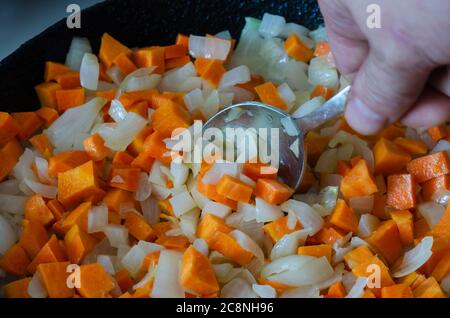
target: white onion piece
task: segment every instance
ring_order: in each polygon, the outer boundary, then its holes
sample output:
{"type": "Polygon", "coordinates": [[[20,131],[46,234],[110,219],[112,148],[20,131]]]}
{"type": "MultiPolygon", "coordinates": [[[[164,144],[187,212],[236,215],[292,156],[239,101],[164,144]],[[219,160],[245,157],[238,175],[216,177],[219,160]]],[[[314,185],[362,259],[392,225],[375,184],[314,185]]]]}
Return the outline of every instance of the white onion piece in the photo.
{"type": "Polygon", "coordinates": [[[294,230],[297,224],[298,220],[298,219],[295,213],[291,210],[289,212],[288,210],[287,221],[287,228],[290,230],[294,230]]]}
{"type": "Polygon", "coordinates": [[[208,202],[210,201],[209,198],[204,195],[198,191],[195,181],[190,189],[190,192],[196,204],[199,208],[203,209],[208,202]]]}
{"type": "Polygon", "coordinates": [[[13,228],[7,219],[5,219],[0,213],[0,255],[4,255],[9,248],[16,242],[17,238],[17,236],[13,228]]]}
{"type": "Polygon", "coordinates": [[[276,243],[271,250],[270,259],[273,260],[283,257],[296,254],[298,246],[304,245],[309,232],[308,230],[299,230],[285,235],[279,240],[276,243]]]}
{"type": "Polygon", "coordinates": [[[292,113],[292,117],[295,118],[301,118],[319,108],[323,105],[325,101],[323,97],[321,96],[317,96],[307,101],[298,107],[297,110],[292,113]]]}
{"type": "Polygon", "coordinates": [[[373,210],[374,200],[374,196],[372,195],[367,195],[369,196],[351,197],[349,200],[349,205],[351,209],[355,212],[359,214],[368,213],[372,211],[373,210]]]}
{"type": "Polygon", "coordinates": [[[218,38],[213,38],[191,35],[189,38],[189,51],[191,56],[196,57],[203,57],[203,58],[220,60],[224,61],[227,57],[230,51],[231,47],[231,43],[229,40],[225,40],[218,38]]]}
{"type": "Polygon", "coordinates": [[[29,179],[25,179],[25,183],[34,193],[39,194],[46,198],[55,199],[58,191],[57,187],[53,186],[46,185],[39,182],[33,181],[29,179]]]}
{"type": "Polygon", "coordinates": [[[15,179],[9,179],[11,180],[6,180],[0,183],[0,194],[2,194],[15,195],[20,193],[19,185],[19,181],[15,179]]]}
{"type": "Polygon", "coordinates": [[[108,113],[115,122],[119,122],[125,119],[127,112],[121,102],[117,99],[113,99],[111,102],[110,109],[109,107],[108,113]]]}
{"type": "Polygon", "coordinates": [[[14,195],[0,194],[0,212],[3,212],[15,214],[23,214],[24,212],[25,201],[27,200],[27,196],[20,196],[14,195]]]}
{"type": "Polygon", "coordinates": [[[164,166],[160,161],[156,160],[153,164],[149,174],[149,180],[151,183],[159,185],[163,187],[166,187],[167,180],[168,180],[167,176],[163,173],[162,169],[164,166]]]}
{"type": "Polygon", "coordinates": [[[306,203],[290,199],[281,205],[281,210],[285,212],[289,212],[290,211],[294,212],[297,216],[304,229],[310,230],[311,234],[312,235],[316,234],[322,227],[324,223],[324,221],[320,215],[310,206],[306,203]]]}
{"type": "Polygon", "coordinates": [[[342,280],[343,273],[345,269],[345,265],[343,263],[339,263],[334,269],[334,274],[330,277],[327,279],[321,282],[314,285],[316,287],[320,290],[323,290],[328,288],[335,283],[342,280]]]}
{"type": "Polygon", "coordinates": [[[213,166],[205,173],[202,179],[202,182],[206,184],[210,184],[215,185],[220,179],[224,174],[226,174],[233,177],[237,177],[239,172],[240,167],[237,163],[225,162],[215,162],[213,166]]]}
{"type": "Polygon", "coordinates": [[[197,251],[208,257],[209,252],[209,248],[205,240],[201,238],[198,238],[194,240],[192,244],[197,251]]]}
{"type": "Polygon", "coordinates": [[[265,13],[262,19],[259,29],[260,34],[265,37],[268,38],[272,37],[276,37],[280,35],[285,27],[286,23],[285,18],[281,16],[269,14],[270,13],[265,13]]]}
{"type": "Polygon", "coordinates": [[[326,32],[326,28],[323,26],[321,26],[315,30],[310,32],[309,35],[316,43],[322,41],[328,41],[328,37],[326,32]]]}
{"type": "Polygon", "coordinates": [[[211,214],[219,217],[225,219],[232,211],[230,207],[221,203],[210,201],[206,203],[206,204],[202,210],[202,214],[201,217],[203,217],[207,214],[211,214]]]}
{"type": "Polygon", "coordinates": [[[156,199],[161,200],[163,200],[169,197],[172,193],[172,191],[171,190],[167,188],[156,184],[152,184],[152,193],[156,199]]]}
{"type": "Polygon", "coordinates": [[[124,268],[128,270],[130,274],[134,277],[139,273],[142,266],[142,263],[145,256],[153,252],[160,251],[164,248],[156,244],[147,242],[139,241],[139,243],[135,245],[125,253],[125,255],[121,258],[121,263],[124,268]]]}
{"type": "Polygon", "coordinates": [[[328,149],[326,150],[322,153],[317,161],[315,168],[314,167],[315,172],[331,174],[335,172],[337,163],[337,149],[333,148],[332,149],[328,149]]]}
{"type": "Polygon", "coordinates": [[[99,206],[93,206],[88,212],[88,233],[92,233],[99,232],[103,231],[103,228],[108,225],[108,209],[106,205],[101,205],[99,206]]]}
{"type": "Polygon", "coordinates": [[[196,231],[201,212],[199,208],[196,207],[191,210],[187,212],[180,216],[179,227],[180,225],[181,235],[185,235],[192,243],[196,238],[196,231]]]}
{"type": "Polygon", "coordinates": [[[296,99],[296,97],[294,93],[287,83],[282,83],[284,84],[279,85],[277,89],[279,95],[285,102],[290,108],[295,101],[296,99]]]}
{"type": "Polygon", "coordinates": [[[80,80],[81,86],[87,89],[92,90],[97,90],[99,77],[99,63],[97,58],[95,54],[89,53],[85,53],[82,60],[80,70],[80,80]]]}
{"type": "Polygon", "coordinates": [[[77,37],[73,37],[69,50],[66,56],[65,64],[73,70],[75,71],[79,71],[82,63],[83,58],[86,53],[92,53],[92,49],[89,41],[87,38],[77,37]]]}
{"type": "Polygon", "coordinates": [[[178,217],[192,209],[196,207],[195,201],[193,199],[189,192],[185,191],[175,195],[171,198],[169,200],[170,203],[176,216],[178,217]]]}
{"type": "Polygon", "coordinates": [[[339,86],[339,79],[337,71],[334,67],[330,65],[325,57],[316,57],[311,60],[309,65],[308,74],[309,82],[314,86],[321,85],[335,89],[339,86]]]}
{"type": "Polygon", "coordinates": [[[261,298],[276,298],[277,294],[275,289],[272,286],[266,285],[253,284],[252,287],[253,290],[256,294],[258,296],[261,298]]]}
{"type": "Polygon", "coordinates": [[[223,298],[257,298],[257,294],[253,291],[252,287],[246,280],[239,277],[237,277],[232,280],[222,287],[220,297],[223,298]]]}
{"type": "Polygon", "coordinates": [[[219,94],[217,90],[212,90],[209,94],[205,101],[201,110],[202,115],[207,119],[208,119],[213,116],[213,115],[219,111],[220,99],[219,94]]]}
{"type": "Polygon", "coordinates": [[[194,114],[198,109],[202,108],[205,102],[202,92],[199,88],[197,88],[191,91],[183,97],[184,103],[185,101],[186,106],[190,113],[194,114]]]}
{"type": "MultiPolygon", "coordinates": [[[[231,90],[233,94],[233,102],[235,103],[239,103],[247,101],[253,101],[255,98],[255,94],[248,90],[237,86],[233,86],[231,89],[231,90]]],[[[218,107],[217,109],[216,113],[218,111],[218,107]]]]}
{"type": "Polygon", "coordinates": [[[283,214],[279,206],[267,203],[267,202],[262,199],[257,197],[255,200],[256,202],[256,221],[259,222],[269,222],[278,219],[278,218],[283,216],[283,214]]]}
{"type": "Polygon", "coordinates": [[[189,169],[185,164],[178,162],[177,163],[175,160],[171,162],[170,168],[170,172],[173,177],[174,188],[175,187],[180,186],[186,183],[189,173],[189,169]]]}
{"type": "Polygon", "coordinates": [[[136,76],[129,78],[125,85],[123,86],[123,90],[126,92],[132,92],[145,90],[149,90],[157,87],[161,80],[162,76],[159,74],[149,74],[151,75],[136,76]]]}
{"type": "Polygon", "coordinates": [[[114,129],[110,136],[105,140],[105,146],[113,150],[118,151],[122,151],[126,150],[127,146],[132,142],[139,133],[147,124],[147,120],[143,118],[139,115],[133,112],[128,112],[124,120],[120,121],[114,129]]]}
{"type": "Polygon", "coordinates": [[[103,231],[108,239],[111,245],[112,246],[117,248],[122,245],[128,245],[128,230],[123,226],[111,224],[108,225],[103,227],[103,231]]]}
{"type": "Polygon", "coordinates": [[[71,149],[74,145],[77,134],[84,133],[88,133],[94,123],[101,108],[105,105],[107,101],[105,98],[95,97],[85,104],[80,106],[68,109],[46,130],[46,134],[49,138],[52,144],[60,151],[71,149]]]}
{"type": "Polygon", "coordinates": [[[440,139],[434,147],[430,152],[431,154],[443,151],[447,152],[447,153],[450,158],[450,142],[444,139],[440,139]]]}
{"type": "Polygon", "coordinates": [[[364,291],[365,286],[366,287],[368,280],[368,278],[364,277],[358,277],[352,288],[350,290],[345,298],[359,298],[363,295],[364,291]]]}
{"type": "Polygon", "coordinates": [[[159,222],[160,216],[161,211],[158,205],[158,203],[156,199],[152,197],[150,197],[145,200],[140,202],[141,209],[145,220],[151,225],[155,224],[159,222]]]}
{"type": "Polygon", "coordinates": [[[221,89],[234,86],[238,84],[241,84],[249,82],[251,80],[251,76],[249,68],[245,65],[241,65],[230,70],[223,74],[222,78],[219,85],[219,89],[221,89]]]}
{"type": "Polygon", "coordinates": [[[264,254],[262,250],[259,246],[250,236],[243,232],[239,230],[234,230],[229,233],[228,234],[237,241],[238,244],[244,249],[250,252],[262,263],[264,263],[264,254]]]}
{"type": "Polygon", "coordinates": [[[305,287],[300,287],[287,290],[283,292],[280,296],[280,298],[321,298],[320,294],[320,290],[317,287],[313,286],[303,286],[305,287]]]}
{"type": "Polygon", "coordinates": [[[114,266],[112,261],[111,256],[107,255],[98,255],[97,258],[97,263],[101,264],[102,266],[108,274],[113,275],[115,275],[115,271],[114,266]]]}
{"type": "Polygon", "coordinates": [[[427,236],[422,239],[420,243],[410,250],[404,254],[403,258],[400,264],[392,270],[393,274],[392,275],[394,278],[403,277],[413,272],[422,266],[431,257],[432,253],[433,237],[427,236]]]}
{"type": "Polygon", "coordinates": [[[119,85],[123,82],[124,78],[124,76],[121,69],[117,65],[113,65],[108,69],[107,68],[106,73],[113,82],[115,85],[119,85]]]}
{"type": "Polygon", "coordinates": [[[301,25],[294,23],[286,23],[280,35],[281,37],[285,38],[289,37],[292,33],[294,33],[299,36],[306,36],[309,34],[310,30],[307,28],[301,25]]]}
{"type": "Polygon", "coordinates": [[[344,144],[339,147],[338,149],[337,156],[338,160],[348,161],[351,160],[351,159],[353,155],[354,147],[352,144],[348,143],[349,144],[344,144]]]}
{"type": "Polygon", "coordinates": [[[436,224],[438,224],[445,212],[445,208],[441,205],[437,203],[430,201],[431,202],[426,202],[419,204],[417,208],[419,212],[425,219],[430,229],[434,228],[436,224]]]}
{"type": "Polygon", "coordinates": [[[377,228],[379,224],[379,219],[375,216],[371,214],[367,213],[368,214],[362,214],[359,221],[358,230],[357,234],[363,238],[366,238],[370,236],[377,228]]]}
{"type": "Polygon", "coordinates": [[[32,298],[45,298],[49,295],[48,294],[46,287],[45,287],[40,275],[39,271],[36,271],[28,285],[27,292],[30,296],[32,298]]]}
{"type": "Polygon", "coordinates": [[[182,257],[182,253],[174,251],[166,250],[161,251],[161,252],[156,270],[154,282],[151,294],[151,298],[185,298],[184,290],[179,281],[179,275],[181,264],[182,257]]]}
{"type": "Polygon", "coordinates": [[[149,198],[152,192],[151,182],[150,184],[149,179],[149,178],[147,174],[145,172],[141,172],[139,178],[138,188],[136,192],[135,193],[135,199],[140,202],[144,201],[149,198]]]}
{"type": "Polygon", "coordinates": [[[49,184],[56,184],[56,179],[52,178],[48,175],[48,162],[46,159],[39,157],[35,157],[35,162],[39,180],[44,183],[49,184]]]}
{"type": "Polygon", "coordinates": [[[27,147],[21,156],[20,156],[18,161],[12,170],[12,174],[16,179],[20,181],[19,185],[19,189],[23,191],[23,187],[22,183],[26,180],[33,180],[37,181],[36,175],[34,173],[31,169],[31,165],[35,162],[35,154],[27,147]]]}

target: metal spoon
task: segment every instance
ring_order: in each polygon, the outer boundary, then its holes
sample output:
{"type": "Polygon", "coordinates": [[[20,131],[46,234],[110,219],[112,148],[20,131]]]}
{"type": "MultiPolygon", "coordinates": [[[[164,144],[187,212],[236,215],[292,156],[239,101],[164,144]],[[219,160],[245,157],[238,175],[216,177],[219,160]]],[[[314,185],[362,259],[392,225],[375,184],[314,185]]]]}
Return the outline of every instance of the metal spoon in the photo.
{"type": "Polygon", "coordinates": [[[279,164],[278,175],[284,183],[295,189],[300,185],[303,175],[306,159],[306,155],[304,147],[304,137],[307,132],[320,126],[329,120],[333,119],[343,114],[346,100],[350,87],[350,85],[342,90],[323,105],[322,106],[301,118],[293,118],[287,113],[277,108],[258,102],[248,102],[232,105],[219,111],[204,124],[203,131],[209,128],[218,128],[225,132],[225,128],[241,128],[246,129],[252,127],[256,129],[261,128],[277,128],[279,137],[278,142],[278,149],[271,149],[268,151],[279,151],[279,164]],[[285,128],[289,122],[293,124],[291,127],[295,127],[294,134],[291,128],[288,134],[285,128]],[[237,107],[239,110],[239,116],[229,113],[232,111],[236,112],[237,107]],[[231,120],[230,117],[237,117],[231,120]]]}

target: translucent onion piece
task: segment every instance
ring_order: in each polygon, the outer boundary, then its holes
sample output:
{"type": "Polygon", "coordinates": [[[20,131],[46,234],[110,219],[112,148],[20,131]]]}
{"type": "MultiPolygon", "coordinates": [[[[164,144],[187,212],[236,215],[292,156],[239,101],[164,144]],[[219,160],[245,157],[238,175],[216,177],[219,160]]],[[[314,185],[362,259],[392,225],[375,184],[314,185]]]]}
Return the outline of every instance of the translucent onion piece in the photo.
{"type": "Polygon", "coordinates": [[[217,38],[213,38],[198,36],[191,35],[189,38],[189,51],[191,56],[196,57],[201,57],[209,59],[225,60],[230,52],[231,47],[231,43],[230,41],[217,38]]]}
{"type": "Polygon", "coordinates": [[[113,150],[118,151],[125,151],[127,147],[135,138],[139,133],[145,126],[147,124],[147,120],[143,118],[139,115],[133,112],[128,112],[124,120],[120,121],[114,129],[110,136],[105,140],[105,146],[113,150]]]}
{"type": "Polygon", "coordinates": [[[352,288],[350,290],[345,298],[360,298],[364,292],[364,288],[366,287],[368,280],[368,278],[364,277],[358,277],[352,288]]]}
{"type": "Polygon", "coordinates": [[[330,65],[325,57],[316,57],[311,60],[308,71],[308,75],[310,83],[314,86],[321,85],[335,89],[338,87],[339,83],[338,73],[334,67],[330,65]]]}
{"type": "Polygon", "coordinates": [[[320,290],[317,287],[313,286],[303,286],[305,287],[300,287],[287,290],[281,293],[280,298],[321,298],[320,294],[320,290]]]}
{"type": "Polygon", "coordinates": [[[372,211],[373,210],[374,202],[374,195],[370,195],[368,196],[353,197],[349,199],[349,204],[350,208],[354,210],[355,212],[359,214],[368,213],[372,211]]]}
{"type": "Polygon", "coordinates": [[[53,186],[46,185],[29,179],[25,179],[25,183],[34,193],[39,194],[46,198],[55,199],[58,191],[57,187],[53,186]]]}
{"type": "Polygon", "coordinates": [[[284,17],[267,13],[265,13],[261,22],[259,29],[260,34],[263,36],[267,38],[271,37],[275,37],[281,34],[285,26],[286,22],[284,17]]]}
{"type": "Polygon", "coordinates": [[[103,228],[108,225],[108,209],[106,205],[101,205],[99,206],[93,206],[88,212],[88,233],[92,233],[99,232],[103,231],[103,228]]]}
{"type": "Polygon", "coordinates": [[[0,183],[0,194],[4,194],[15,195],[20,193],[19,185],[19,181],[15,179],[9,179],[11,180],[6,180],[0,183]]]}
{"type": "Polygon", "coordinates": [[[174,161],[172,161],[170,167],[170,172],[173,177],[173,182],[175,187],[180,186],[186,183],[189,173],[189,169],[185,164],[174,161]]]}
{"type": "Polygon", "coordinates": [[[223,74],[221,81],[219,85],[219,89],[221,89],[234,86],[234,85],[246,83],[250,81],[251,80],[251,76],[249,68],[245,65],[242,65],[237,67],[230,70],[223,74]]]}
{"type": "Polygon", "coordinates": [[[261,298],[276,298],[277,294],[275,289],[272,286],[266,285],[253,284],[252,287],[253,290],[255,294],[261,298]]]}
{"type": "Polygon", "coordinates": [[[209,249],[207,244],[204,239],[200,238],[199,239],[195,239],[192,245],[193,245],[195,249],[201,253],[206,256],[208,256],[209,252],[209,249]]]}
{"type": "Polygon", "coordinates": [[[250,252],[262,263],[264,263],[264,254],[261,248],[260,247],[250,236],[243,232],[239,230],[234,230],[229,233],[228,234],[237,241],[238,244],[244,249],[250,252]]]}
{"type": "Polygon", "coordinates": [[[198,88],[196,88],[184,96],[183,99],[185,103],[188,110],[193,114],[199,109],[202,108],[205,102],[203,96],[202,91],[198,88]]]}
{"type": "Polygon", "coordinates": [[[361,215],[359,222],[358,229],[358,235],[362,237],[362,238],[366,238],[370,236],[376,229],[378,226],[380,221],[377,217],[371,214],[368,213],[366,214],[361,215]]]}
{"type": "Polygon", "coordinates": [[[195,201],[193,199],[189,192],[185,191],[175,195],[171,198],[169,200],[170,203],[176,216],[178,217],[192,209],[196,207],[195,201]]]}
{"type": "Polygon", "coordinates": [[[310,30],[307,28],[301,25],[294,23],[286,23],[280,35],[281,37],[286,38],[290,36],[293,33],[300,36],[306,36],[309,34],[310,30]]]}
{"type": "Polygon", "coordinates": [[[314,167],[315,172],[322,173],[326,173],[331,174],[335,172],[337,163],[337,149],[333,148],[331,149],[325,150],[320,156],[316,164],[315,169],[314,167]]]}
{"type": "Polygon", "coordinates": [[[420,243],[410,250],[404,254],[403,258],[400,264],[396,267],[392,269],[392,275],[394,278],[403,277],[413,272],[422,266],[431,257],[432,253],[431,249],[433,244],[433,237],[427,236],[422,239],[420,243]]]}
{"type": "Polygon", "coordinates": [[[66,56],[65,64],[73,70],[75,71],[79,71],[81,67],[83,57],[84,57],[85,53],[92,53],[92,49],[89,41],[87,38],[77,37],[73,37],[69,50],[66,56]]]}
{"type": "Polygon", "coordinates": [[[81,86],[87,89],[92,90],[97,90],[99,77],[99,63],[96,55],[89,53],[85,53],[83,57],[80,69],[80,80],[81,86]]]}
{"type": "Polygon", "coordinates": [[[196,207],[191,210],[187,212],[180,216],[180,218],[179,225],[182,232],[181,235],[185,235],[192,243],[196,238],[196,231],[200,215],[201,212],[199,208],[196,207]]]}
{"type": "Polygon", "coordinates": [[[257,197],[255,200],[256,202],[256,221],[259,222],[268,222],[273,221],[283,216],[283,215],[279,206],[267,203],[267,202],[262,199],[257,197]]]}
{"type": "Polygon", "coordinates": [[[102,265],[106,272],[111,275],[115,275],[115,271],[114,266],[112,261],[111,256],[107,255],[98,255],[97,258],[97,262],[102,265]]]}
{"type": "Polygon", "coordinates": [[[323,105],[325,101],[323,97],[322,96],[318,96],[318,97],[311,98],[313,99],[307,101],[300,106],[298,107],[296,111],[292,113],[292,117],[295,118],[300,118],[305,116],[306,115],[319,108],[323,105]]]}
{"type": "MultiPolygon", "coordinates": [[[[13,228],[7,219],[5,219],[0,213],[0,255],[4,255],[9,248],[16,242],[17,236],[17,235],[13,228]]],[[[3,205],[3,200],[2,203],[3,205]]]]}
{"type": "Polygon", "coordinates": [[[426,202],[419,204],[417,208],[419,212],[425,219],[428,224],[429,228],[432,229],[434,228],[436,224],[438,224],[445,212],[445,208],[441,205],[435,202],[426,202]]]}
{"type": "Polygon", "coordinates": [[[257,298],[256,294],[253,290],[251,285],[244,279],[237,277],[232,280],[226,284],[222,287],[220,297],[223,298],[257,298]]]}
{"type": "Polygon", "coordinates": [[[232,211],[230,207],[226,205],[217,202],[209,201],[204,207],[202,210],[202,217],[203,217],[207,214],[212,214],[221,218],[225,219],[232,211]]]}
{"type": "Polygon", "coordinates": [[[270,259],[273,260],[283,257],[291,255],[296,254],[298,246],[303,246],[309,233],[309,230],[299,230],[285,235],[279,240],[276,243],[273,247],[270,255],[270,259]]]}
{"type": "Polygon", "coordinates": [[[46,298],[48,295],[48,293],[41,278],[39,271],[36,271],[28,285],[27,292],[31,297],[32,298],[46,298]]]}
{"type": "Polygon", "coordinates": [[[145,172],[141,172],[139,176],[138,190],[135,193],[135,199],[140,202],[144,201],[149,198],[152,192],[151,182],[150,184],[149,179],[149,178],[147,174],[145,172]]]}
{"type": "Polygon", "coordinates": [[[179,276],[181,264],[182,257],[182,253],[176,251],[166,250],[161,251],[157,267],[156,269],[153,287],[151,293],[151,298],[184,298],[185,294],[183,289],[179,281],[179,276]]]}
{"type": "Polygon", "coordinates": [[[310,231],[310,235],[314,235],[316,233],[323,227],[324,221],[320,215],[310,206],[306,203],[290,199],[281,205],[281,210],[287,212],[292,211],[296,214],[304,228],[310,231]]]}
{"type": "Polygon", "coordinates": [[[115,122],[119,122],[125,119],[127,112],[121,102],[117,99],[113,99],[111,102],[110,109],[109,107],[108,113],[115,122]]]}
{"type": "Polygon", "coordinates": [[[103,231],[108,239],[111,245],[112,246],[117,248],[122,245],[128,245],[128,231],[125,227],[118,225],[110,224],[108,225],[103,227],[103,231]]]}

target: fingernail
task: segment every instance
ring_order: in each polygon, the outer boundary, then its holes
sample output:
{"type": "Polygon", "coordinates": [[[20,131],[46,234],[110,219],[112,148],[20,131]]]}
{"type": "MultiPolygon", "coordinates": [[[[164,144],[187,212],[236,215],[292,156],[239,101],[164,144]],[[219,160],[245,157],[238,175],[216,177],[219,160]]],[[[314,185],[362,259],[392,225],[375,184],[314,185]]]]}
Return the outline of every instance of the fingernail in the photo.
{"type": "Polygon", "coordinates": [[[381,130],[384,126],[386,122],[386,118],[379,114],[375,112],[358,98],[354,97],[355,98],[350,99],[346,107],[345,116],[348,123],[354,130],[364,135],[371,135],[376,133],[381,130]]]}

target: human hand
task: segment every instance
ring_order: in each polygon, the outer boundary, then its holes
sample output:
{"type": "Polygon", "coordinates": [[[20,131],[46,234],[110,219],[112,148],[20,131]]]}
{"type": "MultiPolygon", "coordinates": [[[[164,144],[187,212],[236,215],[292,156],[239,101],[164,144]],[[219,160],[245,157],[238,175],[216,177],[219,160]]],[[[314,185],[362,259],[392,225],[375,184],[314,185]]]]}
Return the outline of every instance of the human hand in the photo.
{"type": "Polygon", "coordinates": [[[343,74],[354,78],[345,114],[346,119],[352,128],[363,134],[374,134],[387,124],[399,120],[406,125],[414,127],[430,127],[444,122],[450,119],[450,5],[448,0],[325,0],[318,0],[326,25],[330,43],[338,69],[343,74]],[[381,28],[370,28],[367,24],[367,8],[371,3],[380,6],[381,28]]]}

